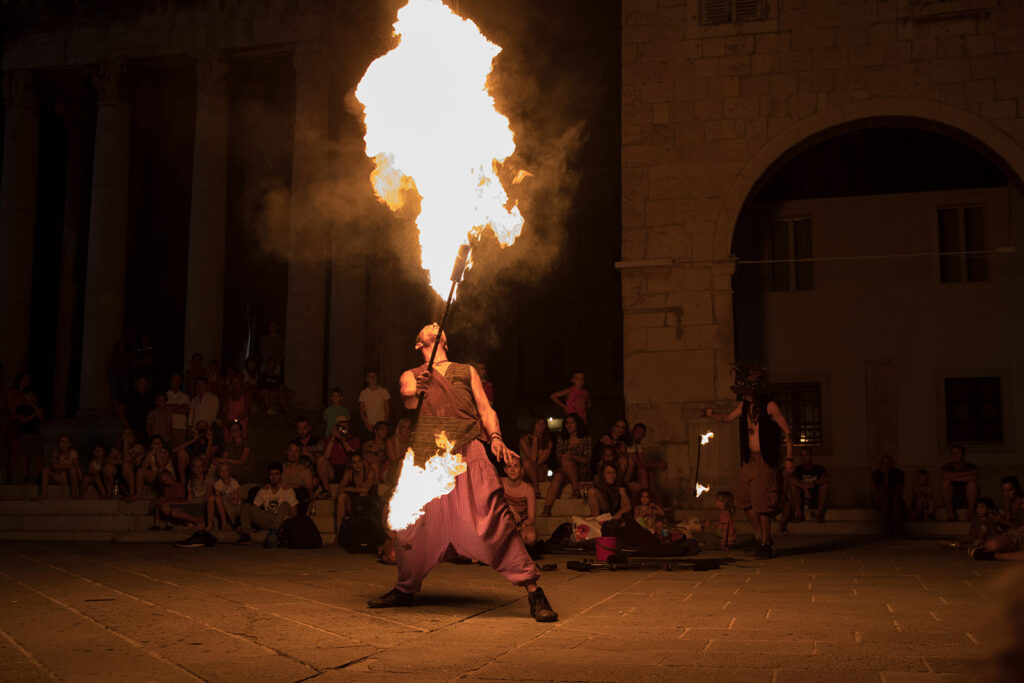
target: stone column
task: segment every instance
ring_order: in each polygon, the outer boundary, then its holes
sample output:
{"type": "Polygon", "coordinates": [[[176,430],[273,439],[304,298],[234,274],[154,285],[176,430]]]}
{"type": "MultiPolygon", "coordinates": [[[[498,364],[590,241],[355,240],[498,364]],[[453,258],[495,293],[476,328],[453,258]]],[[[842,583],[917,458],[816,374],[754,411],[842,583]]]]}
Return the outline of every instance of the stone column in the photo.
{"type": "Polygon", "coordinates": [[[54,416],[67,417],[70,377],[75,344],[73,338],[76,303],[80,289],[80,275],[78,271],[78,256],[81,233],[81,214],[87,176],[87,165],[84,123],[82,114],[76,107],[77,103],[59,102],[58,111],[65,125],[68,138],[68,148],[64,215],[61,250],[61,265],[58,300],[54,378],[54,416]]]}
{"type": "Polygon", "coordinates": [[[317,193],[324,191],[322,183],[328,167],[328,129],[330,73],[324,66],[325,55],[322,50],[307,44],[299,44],[294,55],[296,90],[290,218],[285,374],[287,383],[296,393],[296,407],[309,409],[321,406],[324,400],[323,391],[326,290],[326,259],[330,256],[329,223],[323,200],[317,193]]]}
{"type": "Polygon", "coordinates": [[[6,110],[2,177],[0,181],[0,318],[4,330],[0,337],[0,362],[3,366],[3,385],[7,387],[15,375],[26,368],[30,329],[33,251],[35,226],[38,160],[39,125],[31,73],[26,70],[10,70],[2,75],[2,87],[6,110]]]}
{"type": "Polygon", "coordinates": [[[219,53],[201,55],[197,63],[197,100],[190,225],[184,346],[185,366],[193,353],[202,353],[206,359],[220,359],[222,351],[222,339],[227,201],[228,99],[225,84],[228,65],[219,53]]]}
{"type": "Polygon", "coordinates": [[[93,82],[97,92],[97,108],[83,326],[82,377],[79,414],[107,414],[111,400],[107,370],[107,363],[115,343],[123,334],[125,273],[130,171],[130,110],[119,94],[125,67],[118,61],[100,65],[94,75],[93,82]]]}

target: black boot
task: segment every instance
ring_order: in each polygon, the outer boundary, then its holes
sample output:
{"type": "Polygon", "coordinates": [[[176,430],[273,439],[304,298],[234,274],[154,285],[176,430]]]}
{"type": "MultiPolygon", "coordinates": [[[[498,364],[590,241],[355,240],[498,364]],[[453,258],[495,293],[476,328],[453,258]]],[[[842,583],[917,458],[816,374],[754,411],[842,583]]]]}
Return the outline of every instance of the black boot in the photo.
{"type": "Polygon", "coordinates": [[[383,595],[368,601],[367,605],[371,608],[406,607],[412,606],[414,597],[412,593],[406,593],[395,588],[383,595]]]}
{"type": "Polygon", "coordinates": [[[528,592],[528,598],[530,606],[530,614],[537,622],[552,622],[557,621],[558,616],[552,609],[542,589],[538,587],[534,592],[528,592]]]}

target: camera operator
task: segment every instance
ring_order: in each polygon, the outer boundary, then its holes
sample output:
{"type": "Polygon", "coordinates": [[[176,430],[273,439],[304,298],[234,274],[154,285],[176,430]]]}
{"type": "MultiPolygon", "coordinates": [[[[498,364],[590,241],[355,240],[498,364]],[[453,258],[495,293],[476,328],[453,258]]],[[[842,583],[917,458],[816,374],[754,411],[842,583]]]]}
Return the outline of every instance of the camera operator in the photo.
{"type": "Polygon", "coordinates": [[[359,454],[361,445],[360,441],[350,430],[350,422],[348,417],[341,415],[336,418],[335,423],[322,453],[317,460],[316,465],[321,487],[317,497],[330,498],[330,494],[327,490],[329,483],[340,481],[345,467],[352,455],[359,454]]]}

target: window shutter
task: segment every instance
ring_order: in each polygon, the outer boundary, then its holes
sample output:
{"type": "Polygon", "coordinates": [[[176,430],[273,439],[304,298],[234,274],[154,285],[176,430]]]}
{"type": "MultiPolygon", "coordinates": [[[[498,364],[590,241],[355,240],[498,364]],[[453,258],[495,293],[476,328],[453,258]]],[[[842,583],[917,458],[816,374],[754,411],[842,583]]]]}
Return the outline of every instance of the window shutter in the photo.
{"type": "Polygon", "coordinates": [[[702,5],[703,11],[702,15],[703,19],[703,25],[706,26],[729,23],[731,21],[730,12],[730,8],[731,0],[703,0],[702,5]]]}
{"type": "Polygon", "coordinates": [[[735,0],[735,21],[739,22],[746,21],[754,21],[763,19],[763,12],[764,4],[763,0],[735,0]]]}

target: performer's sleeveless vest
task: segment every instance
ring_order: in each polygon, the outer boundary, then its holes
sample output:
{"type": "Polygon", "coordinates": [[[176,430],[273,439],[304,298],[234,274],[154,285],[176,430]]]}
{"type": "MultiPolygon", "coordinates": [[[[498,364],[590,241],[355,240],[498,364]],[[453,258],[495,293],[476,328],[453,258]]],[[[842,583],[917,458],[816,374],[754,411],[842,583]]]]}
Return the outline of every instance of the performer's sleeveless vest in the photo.
{"type": "MultiPolygon", "coordinates": [[[[422,467],[426,460],[437,452],[436,437],[441,431],[446,432],[448,438],[458,449],[480,436],[481,430],[471,380],[471,366],[467,364],[450,363],[443,374],[435,367],[432,372],[432,381],[420,407],[418,419],[412,434],[410,445],[414,451],[416,464],[422,467]]],[[[415,376],[427,370],[427,363],[412,370],[415,376]]]]}
{"type": "MultiPolygon", "coordinates": [[[[768,400],[758,401],[760,412],[758,423],[759,429],[759,440],[762,458],[767,465],[776,468],[779,464],[779,453],[782,433],[780,428],[767,413],[768,400]]],[[[740,443],[741,463],[747,463],[750,458],[748,413],[752,402],[744,400],[742,406],[742,413],[740,419],[740,428],[741,434],[740,443]]]]}

